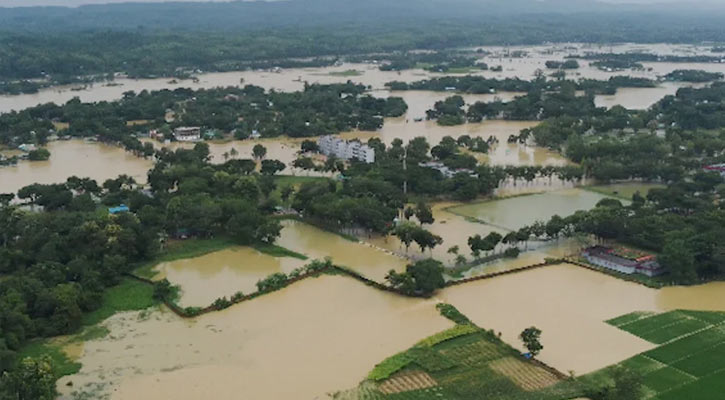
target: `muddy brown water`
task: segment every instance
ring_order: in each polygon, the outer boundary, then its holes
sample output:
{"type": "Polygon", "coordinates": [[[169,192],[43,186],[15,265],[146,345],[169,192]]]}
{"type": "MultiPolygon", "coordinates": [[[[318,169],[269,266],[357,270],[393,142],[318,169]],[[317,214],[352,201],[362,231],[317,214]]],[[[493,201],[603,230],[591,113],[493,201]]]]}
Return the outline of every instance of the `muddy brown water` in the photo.
{"type": "Polygon", "coordinates": [[[617,279],[610,276],[571,265],[567,264],[549,267],[448,288],[437,297],[452,304],[479,325],[502,333],[502,338],[508,343],[523,350],[517,335],[525,328],[535,326],[541,329],[544,349],[538,358],[563,372],[574,371],[578,376],[616,363],[656,346],[644,340],[607,324],[603,321],[634,311],[666,311],[674,309],[725,310],[725,283],[713,283],[699,286],[670,288],[657,290],[617,279]]]}
{"type": "Polygon", "coordinates": [[[161,263],[154,268],[158,273],[153,279],[157,280],[165,278],[175,285],[179,285],[181,291],[178,303],[183,307],[193,306],[202,307],[210,305],[214,300],[223,296],[229,298],[239,291],[248,294],[256,291],[256,282],[274,273],[289,273],[294,269],[305,264],[304,260],[288,257],[275,257],[261,253],[253,248],[239,246],[219,251],[198,257],[161,263]]]}
{"type": "Polygon", "coordinates": [[[52,155],[48,161],[20,161],[17,166],[5,167],[0,167],[0,193],[16,192],[22,187],[35,183],[64,183],[69,176],[88,177],[95,179],[101,184],[107,179],[123,174],[131,175],[138,183],[146,183],[146,172],[152,167],[152,161],[137,157],[119,147],[98,143],[89,143],[79,140],[49,142],[47,146],[52,155]]]}
{"type": "Polygon", "coordinates": [[[435,302],[409,299],[381,292],[344,277],[324,276],[295,284],[281,291],[192,320],[182,320],[167,311],[154,311],[145,317],[135,313],[119,313],[105,322],[111,333],[104,339],[87,342],[79,360],[84,365],[78,374],[62,378],[57,385],[65,398],[70,399],[73,392],[90,392],[92,398],[110,398],[116,400],[130,400],[170,398],[196,400],[201,398],[230,399],[324,399],[328,392],[356,386],[375,364],[392,354],[406,349],[425,337],[452,326],[451,322],[441,317],[434,308],[435,302]],[[65,386],[67,382],[74,382],[72,387],[65,386]]]}
{"type": "Polygon", "coordinates": [[[524,195],[505,199],[467,204],[457,207],[453,211],[459,214],[477,219],[493,225],[512,230],[519,229],[536,221],[548,221],[552,216],[557,215],[564,217],[574,214],[578,210],[587,210],[593,208],[599,201],[608,197],[598,193],[580,189],[566,189],[538,194],[524,195]]]}

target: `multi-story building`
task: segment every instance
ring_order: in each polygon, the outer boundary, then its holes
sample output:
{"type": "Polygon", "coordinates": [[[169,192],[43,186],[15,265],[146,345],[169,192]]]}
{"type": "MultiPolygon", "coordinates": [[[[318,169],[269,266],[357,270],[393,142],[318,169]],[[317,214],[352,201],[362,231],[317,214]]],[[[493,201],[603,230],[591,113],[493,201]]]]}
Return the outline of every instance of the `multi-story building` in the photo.
{"type": "Polygon", "coordinates": [[[375,160],[375,153],[374,149],[356,140],[348,141],[330,135],[319,137],[318,144],[321,153],[329,156],[333,156],[345,160],[350,160],[355,159],[367,163],[373,163],[375,160]]]}
{"type": "Polygon", "coordinates": [[[197,141],[201,140],[201,127],[179,127],[174,129],[174,138],[178,141],[182,141],[186,142],[197,141]]]}

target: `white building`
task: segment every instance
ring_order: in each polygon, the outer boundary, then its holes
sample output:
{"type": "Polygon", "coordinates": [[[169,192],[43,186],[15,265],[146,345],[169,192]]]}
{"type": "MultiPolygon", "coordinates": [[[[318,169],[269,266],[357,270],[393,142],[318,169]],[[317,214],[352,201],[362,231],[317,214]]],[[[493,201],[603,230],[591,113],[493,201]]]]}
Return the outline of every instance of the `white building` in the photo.
{"type": "Polygon", "coordinates": [[[174,130],[174,136],[177,141],[188,142],[197,141],[201,140],[201,127],[179,127],[174,130]]]}
{"type": "Polygon", "coordinates": [[[431,161],[431,162],[418,163],[420,167],[431,168],[436,170],[440,172],[443,176],[447,178],[451,178],[460,173],[466,174],[477,179],[478,175],[472,170],[463,168],[459,169],[453,169],[446,166],[440,162],[431,161]]]}
{"type": "Polygon", "coordinates": [[[321,153],[329,156],[333,156],[345,160],[350,160],[355,159],[367,163],[373,163],[375,160],[375,153],[374,149],[358,141],[348,141],[329,135],[323,136],[318,140],[318,145],[321,153]]]}

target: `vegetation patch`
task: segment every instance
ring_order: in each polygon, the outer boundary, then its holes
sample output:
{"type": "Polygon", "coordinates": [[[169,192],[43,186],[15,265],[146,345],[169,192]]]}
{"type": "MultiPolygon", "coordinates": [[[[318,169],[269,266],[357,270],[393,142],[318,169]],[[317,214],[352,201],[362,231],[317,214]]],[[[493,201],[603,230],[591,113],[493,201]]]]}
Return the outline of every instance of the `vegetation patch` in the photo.
{"type": "Polygon", "coordinates": [[[524,361],[519,358],[513,357],[506,357],[492,362],[490,366],[493,370],[509,378],[520,387],[527,391],[532,391],[542,389],[556,384],[559,380],[554,374],[547,370],[539,367],[529,362],[524,361]]]}
{"type": "Polygon", "coordinates": [[[631,323],[644,318],[654,315],[656,313],[650,312],[641,312],[637,311],[625,315],[608,320],[606,322],[611,325],[618,327],[631,323]]]}
{"type": "Polygon", "coordinates": [[[306,260],[309,258],[304,255],[277,245],[265,243],[259,243],[252,246],[260,252],[274,257],[289,257],[296,258],[302,260],[306,260]]]}
{"type": "Polygon", "coordinates": [[[466,335],[480,331],[480,329],[472,325],[456,325],[456,326],[447,330],[440,332],[429,337],[419,342],[418,342],[416,346],[423,347],[432,347],[435,345],[443,342],[457,337],[466,335]]]}
{"type": "Polygon", "coordinates": [[[117,312],[142,310],[152,306],[157,303],[153,298],[153,287],[145,283],[130,279],[125,279],[119,284],[110,288],[104,293],[100,307],[96,310],[83,316],[83,325],[94,325],[104,320],[117,312]]]}
{"type": "Polygon", "coordinates": [[[380,385],[379,390],[384,394],[391,394],[419,390],[433,387],[437,385],[436,381],[428,374],[422,371],[407,371],[398,373],[380,385]]]}
{"type": "Polygon", "coordinates": [[[621,322],[619,329],[637,332],[637,336],[650,340],[668,341],[664,345],[626,360],[616,366],[610,367],[582,377],[581,381],[589,386],[609,385],[608,373],[619,367],[625,367],[630,373],[641,377],[641,382],[644,386],[647,398],[658,400],[693,399],[720,399],[725,388],[725,320],[721,312],[691,311],[680,310],[636,319],[631,313],[609,321],[621,322]]]}
{"type": "Polygon", "coordinates": [[[199,257],[211,253],[233,246],[238,245],[235,241],[228,237],[221,236],[208,239],[190,239],[179,241],[170,241],[167,245],[164,251],[153,260],[145,263],[135,269],[134,273],[139,276],[146,278],[151,279],[156,275],[154,268],[157,264],[164,262],[169,262],[183,259],[199,257]]]}
{"type": "Polygon", "coordinates": [[[47,340],[39,340],[30,342],[26,345],[18,352],[17,359],[22,360],[26,358],[39,359],[45,356],[49,357],[52,362],[54,375],[55,374],[56,378],[77,373],[82,368],[81,364],[70,359],[66,353],[62,349],[61,345],[51,339],[47,340]]]}

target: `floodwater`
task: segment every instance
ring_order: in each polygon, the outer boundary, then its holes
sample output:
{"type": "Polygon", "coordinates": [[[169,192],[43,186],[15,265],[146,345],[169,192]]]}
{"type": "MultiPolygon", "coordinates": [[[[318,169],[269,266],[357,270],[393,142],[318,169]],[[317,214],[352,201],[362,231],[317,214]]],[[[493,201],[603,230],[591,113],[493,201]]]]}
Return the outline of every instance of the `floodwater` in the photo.
{"type": "MultiPolygon", "coordinates": [[[[198,81],[187,80],[175,81],[169,78],[149,79],[137,79],[118,78],[112,84],[98,83],[90,85],[79,85],[61,86],[44,89],[35,94],[7,95],[0,96],[0,113],[22,109],[49,102],[62,104],[75,97],[79,97],[83,102],[110,101],[121,98],[124,92],[133,91],[187,88],[196,89],[245,85],[251,84],[279,91],[298,91],[304,87],[304,82],[326,84],[350,81],[363,84],[373,89],[384,89],[385,83],[395,80],[409,82],[445,75],[417,69],[398,72],[378,70],[377,65],[348,63],[340,66],[329,67],[285,69],[278,72],[264,71],[243,71],[197,74],[198,81]],[[338,73],[355,69],[359,74],[355,76],[342,76],[338,73]]],[[[660,54],[698,54],[713,55],[706,46],[689,46],[658,44],[643,46],[632,44],[598,46],[574,43],[542,46],[483,47],[489,54],[479,59],[491,66],[502,65],[502,72],[486,71],[477,71],[472,74],[493,78],[510,78],[533,79],[539,70],[549,75],[553,71],[545,69],[545,62],[551,60],[562,60],[568,55],[588,52],[613,52],[642,51],[660,54]],[[528,56],[514,59],[508,54],[515,51],[526,51],[528,56]]],[[[713,72],[725,72],[725,64],[707,63],[643,63],[645,69],[640,71],[629,70],[612,72],[603,71],[591,66],[587,60],[579,60],[581,68],[566,73],[571,80],[583,78],[605,80],[614,75],[625,75],[655,79],[676,69],[700,69],[713,72]]],[[[597,102],[602,105],[623,104],[639,109],[645,108],[652,104],[655,93],[673,94],[677,87],[682,85],[665,83],[662,87],[655,90],[647,89],[624,90],[613,97],[602,96],[597,102]],[[643,90],[644,96],[634,95],[643,90]]]]}
{"type": "Polygon", "coordinates": [[[256,282],[274,273],[289,273],[294,269],[305,264],[304,260],[288,257],[275,257],[261,253],[253,248],[239,246],[219,251],[198,257],[161,263],[154,268],[158,273],[153,279],[158,280],[165,278],[175,285],[179,285],[181,289],[180,297],[178,303],[183,307],[191,306],[204,307],[210,305],[214,300],[223,296],[229,298],[239,291],[248,294],[256,291],[256,282]]]}
{"type": "Polygon", "coordinates": [[[438,295],[441,300],[452,304],[480,326],[501,332],[503,341],[523,350],[518,335],[525,328],[535,326],[543,331],[541,339],[544,349],[538,358],[563,372],[574,371],[578,376],[614,364],[656,346],[637,337],[607,324],[603,321],[634,311],[666,311],[674,309],[725,310],[725,287],[723,283],[655,290],[583,268],[566,264],[538,269],[448,288],[438,295]]]}
{"type": "Polygon", "coordinates": [[[278,245],[296,252],[304,254],[311,259],[322,259],[330,257],[335,264],[350,268],[371,279],[382,282],[387,274],[392,269],[399,271],[403,271],[408,260],[364,242],[353,242],[335,234],[320,229],[308,224],[292,220],[282,222],[284,227],[276,243],[278,245]]]}
{"type": "Polygon", "coordinates": [[[191,320],[183,320],[168,312],[154,311],[145,317],[137,312],[116,314],[104,323],[111,332],[106,338],[87,342],[79,361],[84,365],[78,374],[62,378],[57,384],[63,399],[70,399],[73,392],[87,393],[88,398],[109,398],[115,400],[136,400],[170,398],[179,400],[216,399],[325,399],[327,393],[357,385],[376,363],[415,344],[418,340],[451,327],[452,323],[438,315],[434,300],[423,301],[405,298],[378,291],[351,279],[337,276],[324,276],[306,280],[260,298],[191,320]]]}
{"type": "Polygon", "coordinates": [[[131,176],[139,183],[145,183],[147,171],[151,168],[153,161],[137,157],[122,148],[100,143],[90,143],[79,140],[57,141],[48,143],[47,148],[51,153],[49,161],[20,161],[17,166],[7,167],[0,167],[0,193],[16,192],[23,187],[35,183],[49,184],[54,183],[64,183],[69,176],[88,177],[97,180],[100,184],[107,179],[123,174],[131,176]]]}
{"type": "Polygon", "coordinates": [[[456,213],[483,221],[491,225],[511,230],[517,230],[536,221],[548,221],[552,216],[557,215],[564,217],[574,214],[577,210],[587,210],[593,208],[599,201],[608,197],[598,193],[580,189],[570,189],[538,194],[526,195],[498,200],[488,201],[463,205],[452,210],[456,213]]]}
{"type": "MultiPolygon", "coordinates": [[[[423,228],[443,238],[443,243],[432,250],[426,250],[424,254],[413,242],[407,252],[403,243],[393,235],[384,237],[378,236],[364,240],[377,246],[413,259],[423,259],[431,257],[442,262],[447,265],[453,265],[456,256],[447,252],[453,246],[459,246],[459,253],[470,259],[470,250],[467,243],[468,238],[476,234],[484,236],[493,231],[503,232],[489,225],[468,221],[460,216],[446,210],[450,207],[457,203],[435,203],[431,207],[435,221],[431,224],[425,224],[423,228]]],[[[415,217],[410,222],[416,222],[415,217]]]]}

